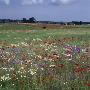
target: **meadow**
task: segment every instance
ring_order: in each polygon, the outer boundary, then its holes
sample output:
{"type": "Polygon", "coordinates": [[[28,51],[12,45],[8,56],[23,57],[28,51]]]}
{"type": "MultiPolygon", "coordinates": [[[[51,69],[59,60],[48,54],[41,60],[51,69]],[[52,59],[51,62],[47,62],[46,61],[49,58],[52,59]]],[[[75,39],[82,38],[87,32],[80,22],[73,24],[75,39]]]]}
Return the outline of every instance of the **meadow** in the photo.
{"type": "Polygon", "coordinates": [[[30,25],[25,25],[19,24],[21,25],[13,24],[0,24],[0,90],[90,90],[90,26],[55,26],[55,29],[53,25],[52,26],[40,25],[42,26],[30,25]],[[49,28],[43,28],[44,26],[49,28]]]}

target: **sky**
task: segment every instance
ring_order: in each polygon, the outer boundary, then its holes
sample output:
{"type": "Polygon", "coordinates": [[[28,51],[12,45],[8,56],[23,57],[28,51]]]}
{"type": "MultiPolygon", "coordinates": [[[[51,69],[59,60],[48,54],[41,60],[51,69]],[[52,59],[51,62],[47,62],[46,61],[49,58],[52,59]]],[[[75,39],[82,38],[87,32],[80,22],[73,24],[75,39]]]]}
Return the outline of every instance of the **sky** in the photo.
{"type": "Polygon", "coordinates": [[[42,20],[49,21],[90,21],[90,0],[0,0],[0,18],[5,18],[18,19],[27,18],[27,19],[31,17],[35,17],[37,21],[38,20],[44,21],[42,20]]]}

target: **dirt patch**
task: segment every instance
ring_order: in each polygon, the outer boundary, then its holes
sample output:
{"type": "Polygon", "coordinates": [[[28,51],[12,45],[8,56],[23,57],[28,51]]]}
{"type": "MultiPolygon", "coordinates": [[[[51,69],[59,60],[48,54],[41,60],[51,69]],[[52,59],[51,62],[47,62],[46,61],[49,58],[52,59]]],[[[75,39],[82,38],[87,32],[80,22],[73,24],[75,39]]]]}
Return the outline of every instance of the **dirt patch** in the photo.
{"type": "Polygon", "coordinates": [[[32,32],[32,30],[15,30],[15,32],[23,32],[27,33],[28,32],[32,32]]]}

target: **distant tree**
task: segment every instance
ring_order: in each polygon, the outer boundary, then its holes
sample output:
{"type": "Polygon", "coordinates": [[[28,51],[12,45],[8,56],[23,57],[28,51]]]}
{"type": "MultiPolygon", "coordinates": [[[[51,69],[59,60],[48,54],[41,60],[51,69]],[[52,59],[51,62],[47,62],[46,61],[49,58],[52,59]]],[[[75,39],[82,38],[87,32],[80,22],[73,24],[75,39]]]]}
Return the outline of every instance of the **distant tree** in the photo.
{"type": "Polygon", "coordinates": [[[84,22],[80,21],[80,25],[82,25],[82,23],[84,22]]]}
{"type": "Polygon", "coordinates": [[[23,23],[25,23],[27,22],[26,18],[23,18],[22,22],[23,20],[23,23]]]}
{"type": "Polygon", "coordinates": [[[36,19],[34,17],[30,17],[32,18],[29,18],[29,23],[36,23],[36,19]]]}
{"type": "Polygon", "coordinates": [[[73,24],[78,25],[82,25],[83,22],[81,21],[72,21],[73,24]]]}

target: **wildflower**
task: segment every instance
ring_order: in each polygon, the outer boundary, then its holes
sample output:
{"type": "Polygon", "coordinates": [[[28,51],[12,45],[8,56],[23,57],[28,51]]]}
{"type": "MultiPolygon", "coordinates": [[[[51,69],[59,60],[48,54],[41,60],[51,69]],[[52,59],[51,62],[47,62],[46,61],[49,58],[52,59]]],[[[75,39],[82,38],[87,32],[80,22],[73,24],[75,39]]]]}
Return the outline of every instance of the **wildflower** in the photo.
{"type": "Polygon", "coordinates": [[[86,62],[81,62],[84,63],[86,62]]]}
{"type": "Polygon", "coordinates": [[[21,79],[23,77],[21,74],[21,79]]]}
{"type": "Polygon", "coordinates": [[[22,76],[25,78],[26,78],[26,76],[22,76]]]}
{"type": "Polygon", "coordinates": [[[87,86],[90,86],[90,83],[86,83],[83,85],[87,86]]]}
{"type": "Polygon", "coordinates": [[[62,64],[58,65],[58,67],[63,68],[64,66],[65,65],[62,64]]]}
{"type": "Polygon", "coordinates": [[[66,84],[65,82],[64,85],[66,84]]]}
{"type": "Polygon", "coordinates": [[[11,78],[10,79],[9,74],[8,74],[1,76],[1,81],[4,81],[12,79],[11,78]]]}
{"type": "Polygon", "coordinates": [[[47,47],[45,50],[46,51],[48,51],[47,47]]]}
{"type": "Polygon", "coordinates": [[[81,58],[79,59],[83,61],[88,59],[89,58],[85,55],[81,55],[80,57],[81,58]]]}
{"type": "Polygon", "coordinates": [[[32,75],[36,74],[37,70],[35,69],[31,69],[29,70],[31,75],[32,75]]]}
{"type": "Polygon", "coordinates": [[[14,48],[18,46],[17,44],[11,44],[11,47],[14,48]]]}
{"type": "Polygon", "coordinates": [[[44,70],[44,68],[41,68],[41,70],[44,70]]]}
{"type": "Polygon", "coordinates": [[[33,41],[36,41],[36,39],[33,39],[33,41]]]}
{"type": "Polygon", "coordinates": [[[19,73],[21,73],[21,71],[16,71],[19,73]]]}
{"type": "Polygon", "coordinates": [[[76,73],[83,72],[87,71],[87,68],[76,68],[75,71],[76,73]]]}
{"type": "Polygon", "coordinates": [[[11,84],[14,86],[16,84],[11,84]]]}
{"type": "Polygon", "coordinates": [[[42,56],[40,55],[37,56],[39,57],[37,58],[42,59],[42,56]]]}
{"type": "Polygon", "coordinates": [[[63,83],[64,85],[68,83],[69,82],[65,82],[63,83]]]}
{"type": "Polygon", "coordinates": [[[38,41],[42,41],[43,40],[39,38],[35,39],[38,41]]]}
{"type": "Polygon", "coordinates": [[[27,43],[23,42],[21,42],[21,45],[25,46],[29,46],[27,43]]]}
{"type": "Polygon", "coordinates": [[[76,44],[73,48],[73,52],[76,53],[80,53],[81,50],[80,47],[77,47],[76,44]]]}
{"type": "Polygon", "coordinates": [[[13,70],[15,69],[12,67],[8,69],[13,70]]]}
{"type": "Polygon", "coordinates": [[[1,87],[2,87],[2,83],[0,86],[1,87]]]}
{"type": "Polygon", "coordinates": [[[80,52],[80,48],[78,47],[77,46],[76,50],[79,54],[80,52]]]}
{"type": "Polygon", "coordinates": [[[55,67],[55,65],[51,65],[48,67],[55,67]]]}

